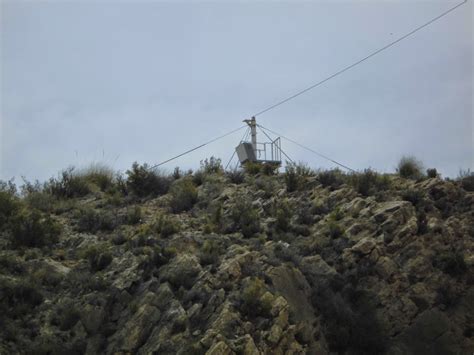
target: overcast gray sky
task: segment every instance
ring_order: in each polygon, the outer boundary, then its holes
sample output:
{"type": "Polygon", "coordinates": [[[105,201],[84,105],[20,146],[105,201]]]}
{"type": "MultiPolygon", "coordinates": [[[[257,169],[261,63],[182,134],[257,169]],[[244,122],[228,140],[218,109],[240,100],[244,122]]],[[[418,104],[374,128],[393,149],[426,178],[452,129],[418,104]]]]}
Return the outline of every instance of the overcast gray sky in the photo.
{"type": "MultiPolygon", "coordinates": [[[[123,172],[135,161],[154,164],[240,126],[243,119],[354,62],[450,8],[460,1],[352,1],[273,2],[201,2],[23,1],[1,1],[1,124],[0,179],[25,176],[29,179],[45,180],[69,165],[83,166],[91,162],[104,162],[123,172]]],[[[445,176],[456,176],[460,168],[474,168],[472,89],[473,84],[472,33],[473,5],[469,2],[413,36],[321,86],[259,117],[258,122],[356,169],[371,167],[381,171],[392,171],[403,154],[414,154],[428,167],[435,167],[445,176]]],[[[242,131],[170,163],[167,167],[197,168],[201,159],[214,155],[227,162],[242,135],[242,131]]],[[[331,163],[283,140],[283,149],[295,160],[306,161],[311,167],[333,167],[331,163]]]]}

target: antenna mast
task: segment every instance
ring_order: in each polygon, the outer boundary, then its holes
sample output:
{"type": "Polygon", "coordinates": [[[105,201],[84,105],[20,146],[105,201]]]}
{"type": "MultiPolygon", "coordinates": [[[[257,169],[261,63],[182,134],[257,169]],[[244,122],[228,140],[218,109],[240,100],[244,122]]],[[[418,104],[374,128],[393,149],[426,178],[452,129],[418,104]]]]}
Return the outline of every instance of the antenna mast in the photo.
{"type": "Polygon", "coordinates": [[[262,130],[270,141],[257,143],[257,127],[258,127],[255,116],[250,119],[242,120],[250,127],[251,137],[251,142],[246,142],[242,141],[235,149],[241,164],[248,162],[263,164],[271,164],[277,166],[281,166],[281,148],[280,137],[273,140],[262,130]]]}
{"type": "Polygon", "coordinates": [[[253,117],[249,120],[243,120],[243,122],[247,123],[249,126],[251,130],[251,142],[253,150],[255,154],[256,157],[257,155],[257,126],[256,119],[257,118],[253,117]]]}

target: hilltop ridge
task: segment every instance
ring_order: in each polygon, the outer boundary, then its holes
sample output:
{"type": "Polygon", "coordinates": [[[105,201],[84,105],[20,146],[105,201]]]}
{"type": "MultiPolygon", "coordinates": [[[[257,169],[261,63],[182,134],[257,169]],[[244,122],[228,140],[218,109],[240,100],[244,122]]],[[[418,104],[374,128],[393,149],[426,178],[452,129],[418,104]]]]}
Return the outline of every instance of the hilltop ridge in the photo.
{"type": "Polygon", "coordinates": [[[176,171],[168,176],[135,163],[124,178],[103,167],[81,172],[70,170],[44,184],[25,184],[20,198],[13,185],[3,184],[0,195],[0,353],[71,354],[326,354],[465,354],[474,352],[474,187],[472,174],[457,180],[442,180],[433,169],[425,177],[416,166],[400,166],[398,174],[379,174],[371,170],[348,175],[338,170],[314,171],[303,164],[289,165],[284,173],[277,173],[271,166],[248,165],[245,170],[223,171],[218,159],[209,159],[195,172],[176,171]]]}

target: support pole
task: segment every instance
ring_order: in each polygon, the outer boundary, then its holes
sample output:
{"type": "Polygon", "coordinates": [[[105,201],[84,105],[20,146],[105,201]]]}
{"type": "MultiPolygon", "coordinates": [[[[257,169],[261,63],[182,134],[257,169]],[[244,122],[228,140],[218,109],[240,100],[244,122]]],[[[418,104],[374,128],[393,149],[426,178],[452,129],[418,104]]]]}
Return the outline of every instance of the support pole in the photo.
{"type": "Polygon", "coordinates": [[[256,119],[257,118],[253,117],[249,120],[244,120],[244,122],[248,124],[251,130],[251,142],[256,158],[257,156],[257,126],[256,119]]]}

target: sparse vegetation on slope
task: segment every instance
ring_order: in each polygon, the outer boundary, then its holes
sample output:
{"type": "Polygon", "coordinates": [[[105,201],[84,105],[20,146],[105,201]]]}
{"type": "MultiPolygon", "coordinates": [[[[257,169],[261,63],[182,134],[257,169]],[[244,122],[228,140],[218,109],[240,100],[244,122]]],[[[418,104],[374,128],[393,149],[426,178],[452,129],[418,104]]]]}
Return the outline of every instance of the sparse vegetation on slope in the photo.
{"type": "Polygon", "coordinates": [[[26,182],[19,191],[12,182],[0,184],[0,353],[88,354],[133,353],[259,354],[288,353],[298,354],[471,353],[474,349],[472,307],[473,301],[474,196],[471,187],[472,173],[464,173],[457,180],[442,180],[435,169],[429,169],[425,177],[421,164],[409,158],[401,161],[396,174],[381,174],[371,169],[349,174],[339,170],[315,171],[302,164],[291,164],[280,174],[272,167],[248,165],[245,169],[225,172],[218,158],[205,159],[196,173],[176,169],[169,175],[135,163],[123,176],[99,165],[83,170],[69,169],[44,184],[26,182]]]}

